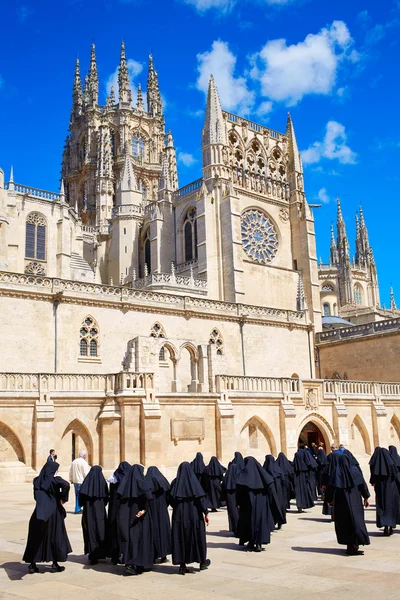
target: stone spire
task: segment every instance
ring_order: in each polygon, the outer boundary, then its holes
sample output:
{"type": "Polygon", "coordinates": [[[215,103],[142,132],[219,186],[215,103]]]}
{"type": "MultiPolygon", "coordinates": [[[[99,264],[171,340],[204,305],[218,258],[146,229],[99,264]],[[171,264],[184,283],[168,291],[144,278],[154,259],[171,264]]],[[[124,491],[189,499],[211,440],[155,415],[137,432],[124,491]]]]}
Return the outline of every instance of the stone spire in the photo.
{"type": "Polygon", "coordinates": [[[106,100],[106,105],[108,110],[110,110],[114,108],[115,102],[115,95],[114,86],[112,85],[110,89],[110,91],[109,95],[106,100]]]}
{"type": "Polygon", "coordinates": [[[141,85],[142,84],[138,83],[137,90],[137,109],[141,111],[144,111],[143,95],[142,92],[141,85]]]}
{"type": "Polygon", "coordinates": [[[171,131],[169,130],[167,135],[166,146],[164,151],[167,158],[168,170],[169,173],[170,189],[175,192],[178,188],[178,176],[177,167],[176,150],[174,146],[174,142],[171,131]]]}
{"type": "Polygon", "coordinates": [[[171,186],[170,175],[169,171],[168,158],[166,153],[164,149],[164,151],[162,154],[162,168],[160,180],[159,185],[159,191],[171,191],[171,186]]]}
{"type": "Polygon", "coordinates": [[[149,60],[148,72],[147,87],[147,97],[148,113],[153,116],[162,116],[162,105],[161,96],[159,88],[158,76],[157,72],[154,68],[153,59],[152,55],[150,53],[149,60]]]}
{"type": "Polygon", "coordinates": [[[218,92],[213,75],[211,75],[209,83],[204,126],[203,131],[203,147],[212,144],[218,144],[227,145],[227,140],[225,124],[224,120],[218,92]]]}
{"type": "Polygon", "coordinates": [[[286,130],[286,135],[289,141],[289,169],[291,173],[303,173],[303,171],[300,153],[299,152],[296,138],[293,123],[289,112],[288,115],[286,130]]]}
{"type": "Polygon", "coordinates": [[[339,263],[339,259],[337,245],[336,243],[333,224],[332,223],[330,228],[331,230],[330,252],[330,261],[331,265],[336,265],[339,263]]]}
{"type": "Polygon", "coordinates": [[[337,202],[337,226],[338,238],[337,243],[340,261],[350,262],[350,251],[349,244],[347,236],[345,223],[343,218],[340,200],[338,197],[337,202]]]}
{"type": "Polygon", "coordinates": [[[85,108],[89,106],[90,102],[89,76],[87,74],[85,77],[84,83],[83,100],[83,104],[85,108]]]}
{"type": "Polygon", "coordinates": [[[61,181],[59,197],[61,203],[65,202],[65,191],[64,184],[64,180],[62,177],[61,181]]]}
{"type": "Polygon", "coordinates": [[[397,308],[395,300],[394,291],[392,286],[390,286],[390,309],[393,311],[397,310],[397,308]]]}
{"type": "Polygon", "coordinates": [[[128,67],[126,59],[125,50],[125,45],[123,41],[121,45],[120,62],[118,74],[119,94],[119,104],[127,104],[131,105],[132,101],[132,93],[130,87],[129,74],[128,67]]]}
{"type": "Polygon", "coordinates": [[[95,44],[93,43],[91,47],[91,57],[90,61],[88,82],[89,84],[89,102],[91,106],[97,106],[98,102],[98,88],[99,88],[97,67],[95,49],[95,44]]]}
{"type": "Polygon", "coordinates": [[[78,57],[76,60],[74,79],[73,92],[72,119],[77,119],[82,113],[82,106],[83,102],[82,95],[82,85],[80,71],[80,65],[78,57]]]}
{"type": "Polygon", "coordinates": [[[119,185],[120,190],[129,192],[138,190],[138,186],[135,174],[132,165],[132,161],[130,155],[127,153],[125,153],[124,165],[122,169],[120,182],[119,185]]]}
{"type": "Polygon", "coordinates": [[[14,176],[13,166],[11,166],[10,171],[9,184],[9,188],[7,188],[11,191],[15,189],[14,176]]]}
{"type": "Polygon", "coordinates": [[[341,207],[340,199],[338,197],[337,202],[337,231],[338,235],[337,239],[338,261],[338,265],[340,272],[340,296],[342,305],[350,304],[353,303],[353,287],[352,272],[350,260],[350,248],[341,207]]]}

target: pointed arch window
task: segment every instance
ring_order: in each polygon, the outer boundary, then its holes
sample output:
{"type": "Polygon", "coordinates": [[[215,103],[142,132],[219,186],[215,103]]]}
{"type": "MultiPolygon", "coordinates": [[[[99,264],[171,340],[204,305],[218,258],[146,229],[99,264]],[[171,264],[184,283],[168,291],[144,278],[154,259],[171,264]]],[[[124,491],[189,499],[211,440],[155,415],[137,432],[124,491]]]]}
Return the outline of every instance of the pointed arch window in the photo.
{"type": "Polygon", "coordinates": [[[329,303],[324,303],[323,308],[323,316],[331,316],[331,312],[329,303]]]}
{"type": "Polygon", "coordinates": [[[132,137],[132,156],[136,158],[143,158],[145,153],[145,140],[137,134],[132,137]]]}
{"type": "Polygon", "coordinates": [[[144,264],[147,268],[148,273],[151,273],[151,250],[150,233],[150,229],[147,229],[144,239],[144,264]]]}
{"type": "Polygon", "coordinates": [[[183,227],[184,237],[184,249],[185,263],[197,259],[197,221],[196,216],[197,212],[195,208],[191,208],[187,211],[183,227]]]}
{"type": "Polygon", "coordinates": [[[363,305],[364,303],[364,296],[362,286],[359,284],[355,284],[354,289],[354,298],[355,304],[359,305],[363,305]]]}
{"type": "Polygon", "coordinates": [[[99,328],[94,318],[88,315],[83,321],[81,325],[80,332],[80,357],[85,357],[93,359],[99,357],[99,328]]]}
{"type": "Polygon", "coordinates": [[[25,257],[27,258],[45,261],[46,259],[46,220],[42,214],[33,212],[28,215],[26,221],[25,257]]]}

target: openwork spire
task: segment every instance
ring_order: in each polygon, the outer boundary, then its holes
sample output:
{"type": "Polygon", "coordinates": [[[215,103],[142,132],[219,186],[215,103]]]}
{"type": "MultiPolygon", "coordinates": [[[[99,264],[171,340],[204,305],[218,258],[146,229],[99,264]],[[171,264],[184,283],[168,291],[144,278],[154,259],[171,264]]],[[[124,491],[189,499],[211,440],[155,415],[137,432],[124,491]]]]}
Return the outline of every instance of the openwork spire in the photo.
{"type": "Polygon", "coordinates": [[[121,45],[120,62],[118,74],[119,96],[119,104],[127,104],[131,105],[132,101],[132,93],[130,87],[129,75],[128,66],[125,53],[125,45],[123,41],[121,45]]]}
{"type": "Polygon", "coordinates": [[[114,86],[111,86],[109,95],[106,100],[106,103],[107,109],[111,109],[114,108],[115,102],[115,95],[114,86]]]}
{"type": "Polygon", "coordinates": [[[203,146],[211,144],[217,144],[226,145],[227,141],[225,125],[217,87],[215,83],[213,75],[211,75],[209,83],[206,108],[206,112],[203,133],[203,146]]]}
{"type": "Polygon", "coordinates": [[[337,245],[339,257],[339,262],[346,263],[350,263],[350,253],[349,242],[347,237],[346,228],[342,212],[340,199],[337,197],[337,228],[338,236],[337,245]]]}
{"type": "Polygon", "coordinates": [[[74,79],[73,88],[73,96],[72,117],[77,118],[81,115],[82,111],[83,98],[82,97],[82,85],[80,71],[80,65],[78,57],[76,60],[74,79]]]}
{"type": "Polygon", "coordinates": [[[86,74],[84,82],[83,101],[84,106],[86,107],[90,104],[90,100],[89,81],[89,76],[87,75],[86,74]]]}
{"type": "Polygon", "coordinates": [[[301,270],[298,273],[297,299],[297,310],[300,311],[304,311],[306,307],[303,279],[301,270]]]}
{"type": "Polygon", "coordinates": [[[337,265],[339,261],[337,245],[336,243],[333,224],[331,224],[331,231],[330,252],[330,263],[333,265],[337,265]]]}
{"type": "Polygon", "coordinates": [[[147,97],[148,113],[154,116],[158,115],[158,116],[162,115],[162,105],[161,96],[159,88],[158,76],[157,72],[154,68],[153,58],[150,53],[149,60],[148,72],[147,87],[147,97]]]}
{"type": "Polygon", "coordinates": [[[143,95],[140,82],[139,84],[138,82],[137,91],[137,109],[143,111],[144,111],[143,95]]]}
{"type": "Polygon", "coordinates": [[[98,89],[99,85],[95,50],[95,45],[93,42],[91,49],[91,56],[89,70],[89,101],[91,106],[94,106],[98,104],[98,89]]]}

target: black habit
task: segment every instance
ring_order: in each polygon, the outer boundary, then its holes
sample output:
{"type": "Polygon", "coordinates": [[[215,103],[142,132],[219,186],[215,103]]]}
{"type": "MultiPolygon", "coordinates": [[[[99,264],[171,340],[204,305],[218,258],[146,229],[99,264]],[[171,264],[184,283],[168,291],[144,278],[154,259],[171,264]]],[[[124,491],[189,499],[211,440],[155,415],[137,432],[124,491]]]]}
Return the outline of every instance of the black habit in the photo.
{"type": "Polygon", "coordinates": [[[179,466],[176,479],[172,482],[170,492],[170,503],[173,509],[172,520],[172,561],[174,565],[183,565],[195,562],[205,565],[207,558],[206,535],[204,517],[208,512],[205,500],[205,493],[197,478],[188,462],[184,462],[179,466]]]}
{"type": "Polygon", "coordinates": [[[84,542],[84,553],[89,555],[89,560],[95,564],[100,559],[106,558],[106,507],[109,497],[108,487],[100,466],[93,466],[85,478],[80,489],[79,496],[79,505],[83,507],[82,522],[82,527],[84,542]]]}
{"type": "Polygon", "coordinates": [[[143,568],[152,566],[154,558],[154,551],[151,516],[148,509],[150,500],[153,498],[149,485],[143,474],[143,467],[135,463],[130,469],[128,474],[118,488],[118,494],[120,497],[120,505],[118,521],[120,539],[123,562],[127,565],[143,568]],[[142,510],[146,511],[139,517],[135,516],[142,510]]]}
{"type": "Polygon", "coordinates": [[[307,450],[301,448],[295,453],[293,462],[295,495],[297,508],[301,510],[313,507],[315,498],[315,476],[313,470],[315,467],[315,461],[312,456],[307,450]]]}
{"type": "Polygon", "coordinates": [[[203,456],[201,452],[197,452],[196,455],[195,459],[190,463],[190,465],[198,479],[201,482],[202,477],[205,470],[206,466],[204,462],[203,456]]]}
{"type": "Polygon", "coordinates": [[[157,467],[152,466],[147,469],[146,480],[148,481],[153,497],[149,504],[149,509],[151,517],[153,528],[154,558],[159,558],[163,559],[172,552],[171,539],[171,527],[168,509],[170,484],[157,467]]]}
{"type": "Polygon", "coordinates": [[[399,519],[400,493],[399,495],[400,477],[397,468],[389,452],[386,448],[377,447],[374,452],[370,460],[370,470],[371,472],[370,483],[374,486],[376,499],[376,526],[379,528],[384,527],[396,528],[396,523],[400,523],[399,519]]]}
{"type": "Polygon", "coordinates": [[[290,502],[292,498],[295,498],[294,485],[294,472],[292,463],[287,459],[286,455],[282,452],[280,452],[276,460],[276,462],[280,469],[282,473],[283,477],[283,487],[284,495],[286,503],[286,510],[290,509],[290,502]]]}
{"type": "Polygon", "coordinates": [[[236,484],[236,500],[239,511],[239,518],[236,537],[239,537],[239,543],[244,546],[247,541],[249,550],[261,551],[261,545],[270,543],[271,519],[269,499],[271,486],[273,486],[274,480],[262,467],[258,461],[252,457],[247,457],[244,462],[245,465],[238,477],[236,484]]]}
{"type": "Polygon", "coordinates": [[[327,502],[333,504],[333,514],[338,544],[347,545],[349,551],[358,550],[358,545],[369,545],[370,541],[365,524],[362,498],[368,499],[370,495],[366,484],[359,468],[351,463],[350,457],[336,451],[331,454],[329,465],[328,483],[325,494],[327,502]]]}
{"type": "Polygon", "coordinates": [[[36,507],[30,519],[27,543],[23,557],[23,561],[28,563],[45,562],[66,562],[68,554],[72,552],[65,526],[66,511],[61,503],[68,501],[70,484],[60,477],[54,476],[60,465],[56,462],[47,462],[43,467],[38,477],[34,479],[33,484],[34,498],[36,502],[36,507]]]}
{"type": "Polygon", "coordinates": [[[278,525],[278,529],[284,524],[286,524],[286,499],[284,495],[283,484],[283,475],[281,469],[276,463],[275,458],[271,455],[266,455],[263,467],[274,480],[274,482],[270,489],[271,490],[270,501],[271,511],[273,519],[274,525],[278,525]]]}
{"type": "Polygon", "coordinates": [[[120,498],[118,494],[118,488],[122,483],[124,479],[129,473],[131,466],[127,461],[122,461],[111,478],[107,479],[110,481],[110,491],[107,521],[107,541],[106,545],[107,551],[107,556],[111,558],[112,563],[117,564],[119,561],[121,553],[121,542],[119,534],[118,520],[119,516],[120,498]]]}
{"type": "Polygon", "coordinates": [[[221,464],[215,456],[213,456],[204,471],[201,482],[206,493],[206,499],[207,507],[215,510],[221,507],[221,486],[224,474],[226,470],[221,464]]]}
{"type": "Polygon", "coordinates": [[[324,450],[321,448],[319,448],[316,456],[317,466],[316,476],[317,490],[318,495],[321,496],[323,492],[322,489],[322,478],[324,470],[327,465],[327,457],[324,450]]]}
{"type": "Polygon", "coordinates": [[[241,470],[238,465],[233,460],[228,466],[227,472],[224,480],[222,484],[222,498],[226,501],[227,507],[229,527],[229,531],[236,535],[237,526],[239,517],[239,513],[236,502],[236,482],[241,470]]]}

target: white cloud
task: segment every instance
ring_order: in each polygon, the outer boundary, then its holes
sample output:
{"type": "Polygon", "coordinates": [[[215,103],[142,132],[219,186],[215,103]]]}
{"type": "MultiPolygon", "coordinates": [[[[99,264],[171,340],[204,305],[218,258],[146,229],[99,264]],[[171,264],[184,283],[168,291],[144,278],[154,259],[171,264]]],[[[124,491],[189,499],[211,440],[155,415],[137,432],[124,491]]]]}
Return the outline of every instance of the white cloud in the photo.
{"type": "Polygon", "coordinates": [[[255,111],[257,115],[261,117],[265,117],[270,113],[272,112],[273,108],[273,103],[270,101],[265,101],[261,102],[256,111],[255,111]]]}
{"type": "MultiPolygon", "coordinates": [[[[143,68],[142,64],[132,59],[128,59],[127,61],[131,92],[132,90],[133,102],[134,103],[136,102],[137,94],[137,85],[135,82],[135,78],[142,72],[143,68]]],[[[106,86],[107,95],[109,95],[112,86],[114,85],[115,95],[118,100],[119,85],[118,87],[118,71],[119,67],[117,67],[113,73],[109,77],[107,81],[106,86]]],[[[146,103],[145,93],[144,95],[144,102],[146,103]]]]}
{"type": "Polygon", "coordinates": [[[321,202],[326,204],[330,202],[331,199],[327,192],[326,188],[324,187],[319,190],[317,195],[316,198],[318,200],[321,202]]]}
{"type": "Polygon", "coordinates": [[[356,164],[357,155],[347,144],[347,136],[344,125],[335,121],[329,121],[326,126],[326,131],[324,140],[315,142],[306,150],[302,151],[302,159],[304,164],[313,164],[317,163],[322,159],[337,160],[342,164],[356,164]]]}
{"type": "Polygon", "coordinates": [[[187,167],[193,166],[197,161],[197,160],[192,154],[184,152],[178,152],[177,158],[180,163],[187,167]]]}
{"type": "Polygon", "coordinates": [[[182,0],[187,4],[194,6],[198,12],[202,14],[211,9],[215,9],[222,13],[222,14],[230,12],[235,4],[236,4],[236,0],[182,0]]]}
{"type": "Polygon", "coordinates": [[[197,55],[198,65],[198,78],[196,84],[196,88],[207,94],[210,75],[213,74],[219,92],[221,103],[223,108],[229,110],[236,110],[244,115],[250,112],[255,100],[255,94],[248,89],[246,80],[243,76],[235,77],[236,56],[230,51],[228,43],[220,40],[213,41],[212,50],[197,55]]]}
{"type": "Polygon", "coordinates": [[[322,28],[319,33],[307,35],[304,41],[288,46],[285,39],[270,40],[260,51],[252,57],[253,67],[251,74],[253,78],[260,81],[262,94],[272,100],[285,102],[289,106],[295,105],[307,94],[331,94],[335,86],[339,67],[344,61],[356,62],[359,58],[358,54],[352,48],[353,40],[347,27],[343,21],[335,21],[330,25],[322,28]]]}

